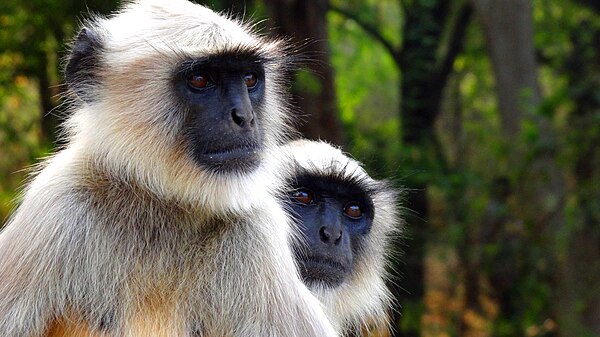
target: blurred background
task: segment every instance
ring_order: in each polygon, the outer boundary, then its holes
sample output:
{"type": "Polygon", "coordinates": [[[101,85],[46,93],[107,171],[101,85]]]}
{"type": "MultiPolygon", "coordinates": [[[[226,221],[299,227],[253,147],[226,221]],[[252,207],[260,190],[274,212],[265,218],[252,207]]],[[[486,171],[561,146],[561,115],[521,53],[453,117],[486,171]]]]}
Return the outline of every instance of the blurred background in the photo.
{"type": "MultiPolygon", "coordinates": [[[[260,23],[263,33],[290,37],[310,59],[295,73],[291,90],[304,122],[300,128],[306,137],[337,143],[363,163],[374,177],[392,179],[406,190],[402,211],[407,223],[404,237],[396,243],[390,286],[397,300],[392,319],[393,331],[364,331],[363,336],[551,336],[574,337],[600,336],[600,0],[215,0],[202,3],[260,23]]],[[[59,94],[62,90],[61,60],[81,18],[93,13],[108,13],[119,6],[116,0],[3,0],[0,6],[0,219],[4,222],[14,205],[11,201],[26,175],[22,169],[52,152],[57,144],[57,126],[65,113],[59,94]]]]}

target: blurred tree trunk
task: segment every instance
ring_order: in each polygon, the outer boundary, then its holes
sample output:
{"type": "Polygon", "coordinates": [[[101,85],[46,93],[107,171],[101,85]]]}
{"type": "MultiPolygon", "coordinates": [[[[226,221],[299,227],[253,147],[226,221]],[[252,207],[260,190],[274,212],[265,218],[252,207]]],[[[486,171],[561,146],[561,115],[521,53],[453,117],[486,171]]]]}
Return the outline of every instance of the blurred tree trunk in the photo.
{"type": "Polygon", "coordinates": [[[322,139],[335,144],[343,144],[344,140],[338,112],[334,83],[334,72],[329,60],[328,34],[326,17],[328,6],[328,0],[265,0],[265,4],[270,11],[280,35],[289,36],[296,45],[303,47],[302,51],[311,61],[303,66],[307,67],[297,72],[296,80],[292,89],[293,93],[297,98],[296,105],[300,108],[300,112],[306,121],[300,128],[301,132],[309,139],[322,139]]]}
{"type": "MultiPolygon", "coordinates": [[[[253,13],[256,5],[256,0],[216,0],[208,5],[213,9],[221,12],[234,14],[234,16],[240,18],[245,19],[246,13],[253,13]]],[[[203,1],[202,3],[208,1],[203,1]]]]}
{"type": "MultiPolygon", "coordinates": [[[[399,301],[402,305],[415,307],[424,301],[424,267],[426,238],[432,237],[428,224],[429,214],[427,188],[436,172],[447,172],[448,169],[434,130],[434,124],[439,113],[444,89],[448,78],[452,71],[455,58],[462,51],[465,32],[470,20],[471,8],[467,2],[456,1],[451,4],[447,1],[414,1],[405,5],[405,21],[402,51],[396,55],[396,59],[402,74],[400,89],[400,112],[402,124],[402,137],[404,145],[414,154],[412,166],[417,170],[426,174],[416,174],[407,178],[406,184],[412,191],[408,196],[406,207],[412,210],[412,214],[407,214],[411,238],[410,247],[403,262],[404,266],[399,267],[403,275],[403,287],[409,290],[410,294],[399,294],[399,301]],[[444,39],[444,30],[448,30],[450,38],[444,39]],[[439,50],[447,51],[440,55],[439,50]]],[[[404,325],[406,329],[396,331],[394,336],[418,336],[421,328],[404,325]]],[[[396,319],[401,320],[402,312],[396,319]]]]}
{"type": "Polygon", "coordinates": [[[555,225],[548,228],[558,229],[563,223],[561,202],[564,197],[564,181],[555,161],[557,138],[549,119],[537,113],[541,97],[537,79],[537,67],[533,39],[532,7],[529,0],[473,0],[474,7],[485,33],[487,48],[491,59],[496,81],[496,92],[503,132],[508,142],[507,146],[512,167],[521,170],[523,175],[517,182],[519,191],[529,196],[523,200],[531,201],[535,200],[536,204],[530,203],[531,212],[527,218],[538,224],[537,229],[542,229],[551,223],[555,225]],[[521,129],[524,124],[536,128],[534,138],[521,149],[518,142],[524,137],[521,129]]]}
{"type": "Polygon", "coordinates": [[[600,259],[600,183],[600,172],[598,168],[600,161],[600,126],[597,122],[600,111],[600,97],[597,92],[600,76],[600,53],[597,48],[600,44],[600,29],[595,25],[585,21],[571,33],[573,49],[565,65],[569,83],[569,97],[576,103],[574,111],[569,118],[571,147],[574,153],[571,171],[575,181],[573,191],[577,201],[577,212],[570,224],[569,230],[563,232],[567,239],[567,243],[563,249],[564,262],[560,264],[561,269],[559,274],[560,298],[562,324],[567,325],[566,334],[589,335],[600,336],[600,259]],[[562,294],[569,294],[568,298],[562,294]]]}
{"type": "Polygon", "coordinates": [[[598,13],[600,13],[600,1],[594,0],[577,0],[576,2],[588,7],[598,13]]]}
{"type": "MultiPolygon", "coordinates": [[[[405,256],[404,266],[400,269],[403,276],[402,285],[408,292],[401,293],[396,290],[401,308],[419,308],[423,302],[425,285],[424,270],[426,239],[431,237],[429,222],[429,205],[427,195],[427,185],[431,183],[431,173],[438,169],[439,163],[442,159],[437,151],[434,130],[434,123],[439,111],[444,78],[436,78],[435,73],[431,71],[436,65],[436,51],[440,42],[445,17],[448,13],[448,1],[415,1],[404,6],[406,21],[404,28],[402,51],[396,55],[397,62],[402,73],[399,94],[403,144],[417,155],[412,166],[424,173],[411,176],[406,183],[412,191],[406,201],[406,207],[415,213],[407,214],[407,221],[410,225],[408,230],[411,236],[410,247],[405,256]]],[[[394,337],[420,335],[420,322],[416,321],[411,324],[403,324],[404,328],[395,332],[394,337]]],[[[403,320],[401,311],[395,321],[403,320]]]]}
{"type": "MultiPolygon", "coordinates": [[[[582,299],[575,286],[581,275],[577,270],[584,271],[588,262],[598,260],[592,257],[584,259],[578,254],[572,254],[577,248],[561,250],[559,244],[563,235],[569,231],[564,212],[566,192],[565,172],[562,172],[557,162],[558,139],[550,119],[537,113],[540,100],[533,38],[532,9],[529,0],[473,0],[474,7],[484,29],[488,50],[496,77],[496,90],[503,129],[506,139],[517,140],[521,146],[507,143],[510,166],[519,173],[512,179],[516,193],[517,207],[513,210],[522,216],[533,238],[541,237],[541,248],[547,253],[547,264],[555,276],[554,283],[553,313],[558,320],[559,334],[566,337],[581,335],[581,325],[569,323],[580,320],[578,309],[582,299]],[[521,141],[529,138],[529,142],[525,144],[521,141]]],[[[585,237],[580,237],[575,241],[567,242],[568,246],[584,247],[589,245],[585,237]]],[[[570,236],[566,241],[575,240],[577,236],[570,236]]],[[[538,243],[532,240],[531,251],[538,243]]]]}
{"type": "Polygon", "coordinates": [[[452,71],[455,58],[462,51],[465,33],[472,13],[470,4],[466,1],[417,0],[404,3],[405,23],[401,33],[404,41],[402,46],[397,46],[383,35],[377,21],[365,19],[370,15],[360,11],[341,6],[330,6],[332,10],[352,20],[387,50],[402,74],[399,89],[400,104],[399,111],[402,123],[402,137],[406,152],[410,154],[406,161],[408,168],[421,173],[409,176],[403,182],[410,191],[405,202],[406,208],[412,210],[405,214],[408,227],[409,246],[402,258],[393,268],[398,272],[397,278],[402,281],[389,284],[399,309],[392,313],[393,337],[420,335],[424,296],[424,281],[425,238],[430,237],[427,223],[429,210],[428,205],[427,188],[436,172],[447,170],[434,130],[434,123],[439,113],[443,90],[452,71]]]}
{"type": "Polygon", "coordinates": [[[473,4],[485,34],[488,52],[491,59],[495,75],[499,109],[501,113],[501,120],[505,135],[511,139],[519,136],[524,115],[536,108],[540,101],[533,36],[532,10],[530,0],[473,0],[473,4]]]}

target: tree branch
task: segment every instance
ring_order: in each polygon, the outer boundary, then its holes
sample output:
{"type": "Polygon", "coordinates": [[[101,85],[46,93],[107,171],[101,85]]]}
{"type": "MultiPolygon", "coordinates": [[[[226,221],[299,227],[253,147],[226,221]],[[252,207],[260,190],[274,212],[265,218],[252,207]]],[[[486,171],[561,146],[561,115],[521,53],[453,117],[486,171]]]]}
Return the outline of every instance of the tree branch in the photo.
{"type": "Polygon", "coordinates": [[[344,8],[329,4],[328,9],[341,15],[353,21],[363,29],[366,33],[370,35],[376,40],[383,45],[383,46],[390,54],[396,63],[399,64],[399,49],[395,47],[389,40],[385,38],[381,32],[372,24],[361,19],[358,14],[344,8]]]}
{"type": "Polygon", "coordinates": [[[438,78],[444,82],[443,85],[444,87],[449,74],[452,70],[453,64],[458,54],[462,51],[465,39],[465,34],[471,18],[473,11],[472,7],[469,3],[465,3],[460,10],[455,26],[453,28],[453,33],[450,41],[448,50],[446,54],[442,56],[442,61],[438,64],[440,65],[437,72],[438,78]]]}

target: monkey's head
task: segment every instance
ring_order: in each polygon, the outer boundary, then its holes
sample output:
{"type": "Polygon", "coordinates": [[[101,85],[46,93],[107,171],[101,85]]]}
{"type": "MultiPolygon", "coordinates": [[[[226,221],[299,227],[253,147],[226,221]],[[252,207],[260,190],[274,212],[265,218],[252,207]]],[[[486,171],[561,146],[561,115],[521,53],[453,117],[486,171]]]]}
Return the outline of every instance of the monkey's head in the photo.
{"type": "Polygon", "coordinates": [[[65,78],[77,108],[67,124],[72,143],[83,149],[95,162],[148,187],[165,197],[199,202],[211,209],[244,209],[246,183],[269,183],[256,172],[264,152],[283,140],[289,134],[282,79],[283,69],[289,63],[281,41],[273,41],[257,36],[245,25],[216,13],[207,8],[182,0],[165,1],[141,0],[128,4],[119,12],[108,18],[97,17],[85,22],[74,42],[65,66],[65,78]],[[240,196],[238,202],[231,196],[236,194],[240,196]]]}
{"type": "Polygon", "coordinates": [[[340,150],[325,143],[302,140],[293,142],[282,147],[287,156],[288,178],[290,182],[289,203],[290,212],[297,220],[301,236],[293,245],[302,279],[323,302],[333,321],[342,328],[359,324],[368,317],[384,319],[389,299],[385,283],[387,274],[385,269],[390,240],[400,224],[396,208],[397,192],[386,182],[372,179],[356,161],[344,155],[340,150]]]}

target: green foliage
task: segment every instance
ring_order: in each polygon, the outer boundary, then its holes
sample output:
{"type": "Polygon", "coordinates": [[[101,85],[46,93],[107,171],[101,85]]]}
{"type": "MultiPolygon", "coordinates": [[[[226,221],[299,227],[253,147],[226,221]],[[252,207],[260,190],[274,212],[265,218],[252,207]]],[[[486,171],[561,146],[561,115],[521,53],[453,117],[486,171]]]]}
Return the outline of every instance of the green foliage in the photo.
{"type": "MultiPolygon", "coordinates": [[[[410,31],[404,31],[407,19],[417,9],[426,12],[443,2],[432,0],[331,0],[332,6],[352,10],[355,20],[334,10],[328,15],[330,44],[340,115],[348,140],[345,150],[355,155],[374,176],[395,178],[427,187],[430,212],[427,222],[431,229],[424,239],[429,246],[441,247],[457,256],[456,266],[450,263],[445,295],[461,298],[446,313],[447,326],[436,327],[437,332],[450,336],[465,334],[464,312],[474,310],[487,321],[486,336],[555,336],[558,327],[569,326],[572,330],[591,335],[581,322],[581,317],[599,291],[600,264],[593,260],[572,268],[577,276],[569,288],[577,295],[568,315],[559,317],[563,295],[557,281],[560,270],[597,253],[594,249],[581,243],[600,242],[600,54],[600,16],[576,1],[533,0],[534,39],[539,61],[539,81],[543,98],[539,107],[529,109],[522,123],[522,135],[513,139],[503,137],[493,72],[480,24],[475,20],[468,27],[463,50],[453,62],[452,73],[445,87],[434,130],[427,143],[403,145],[399,107],[406,96],[401,90],[401,81],[418,83],[438,65],[445,49],[431,33],[441,26],[430,17],[419,17],[423,24],[410,31]],[[529,189],[523,178],[540,152],[556,155],[544,165],[557,165],[567,182],[563,226],[556,228],[545,226],[548,219],[536,219],[536,209],[514,197],[520,189],[529,189]],[[397,49],[408,40],[416,43],[406,54],[416,61],[398,70],[398,55],[390,54],[390,47],[397,49]],[[487,312],[481,302],[466,309],[464,295],[474,291],[498,307],[487,312]],[[482,289],[465,289],[465,272],[476,270],[482,289]],[[557,137],[548,140],[538,118],[549,122],[557,137]],[[364,23],[378,31],[388,46],[367,33],[364,23]],[[513,148],[525,149],[517,162],[510,158],[513,148]]],[[[50,82],[49,96],[56,97],[60,84],[59,67],[65,40],[72,36],[78,17],[90,10],[104,13],[115,7],[115,1],[4,0],[0,4],[0,179],[0,220],[8,214],[17,187],[25,177],[22,169],[50,152],[51,146],[42,136],[40,102],[46,88],[39,88],[44,75],[50,82]]],[[[429,331],[421,319],[431,311],[424,299],[405,303],[398,327],[403,331],[429,331]]],[[[315,93],[321,89],[314,73],[298,72],[294,84],[315,93]]],[[[404,108],[423,106],[426,101],[404,101],[404,108]]],[[[259,1],[254,8],[261,18],[267,11],[259,1]]],[[[445,31],[440,40],[449,41],[453,34],[445,31]]],[[[522,91],[521,99],[529,98],[534,92],[522,91]]],[[[548,196],[548,203],[561,204],[552,196],[548,196]]],[[[218,1],[218,9],[231,1],[218,1]]],[[[534,177],[543,183],[550,177],[534,177]]],[[[451,1],[455,7],[465,1],[451,1]]]]}
{"type": "Polygon", "coordinates": [[[295,73],[294,84],[295,87],[302,92],[306,92],[315,94],[321,91],[322,87],[321,82],[317,79],[315,74],[306,69],[301,69],[295,73]]]}
{"type": "MultiPolygon", "coordinates": [[[[399,1],[391,0],[331,0],[329,4],[333,7],[347,9],[356,16],[361,22],[365,22],[372,26],[387,40],[394,46],[400,46],[402,38],[401,28],[404,23],[404,16],[399,1]]],[[[341,23],[335,21],[330,18],[330,34],[334,34],[345,31],[346,29],[338,30],[336,26],[341,23]]],[[[363,29],[355,30],[359,27],[348,28],[348,29],[363,36],[363,41],[366,39],[372,40],[367,45],[373,42],[372,38],[363,34],[367,33],[363,29]]],[[[340,17],[339,19],[350,25],[355,24],[354,20],[348,20],[340,17]]],[[[332,40],[332,45],[334,50],[338,45],[332,40]]]]}
{"type": "Polygon", "coordinates": [[[116,1],[58,1],[36,0],[25,1],[5,0],[0,5],[0,82],[0,220],[5,218],[11,205],[9,201],[14,197],[16,188],[24,179],[24,173],[21,169],[31,164],[38,158],[48,152],[52,146],[44,136],[41,121],[46,112],[40,109],[41,102],[47,100],[55,106],[60,103],[57,99],[60,81],[59,58],[64,48],[63,43],[73,32],[77,18],[88,11],[86,6],[98,12],[107,12],[115,7],[116,1]]]}
{"type": "Polygon", "coordinates": [[[23,168],[31,164],[47,150],[44,145],[40,143],[40,120],[35,87],[35,83],[22,76],[16,78],[13,85],[0,88],[0,220],[4,222],[12,206],[10,202],[15,196],[15,191],[25,178],[25,172],[23,168]]]}
{"type": "Polygon", "coordinates": [[[420,328],[423,313],[426,311],[422,303],[407,302],[403,307],[401,312],[403,312],[402,319],[398,324],[401,331],[412,331],[419,330],[420,328]]]}
{"type": "MultiPolygon", "coordinates": [[[[388,176],[399,164],[397,153],[400,147],[398,135],[399,127],[397,115],[398,99],[398,70],[388,52],[380,45],[372,40],[355,22],[335,13],[330,13],[329,18],[330,29],[329,34],[331,49],[331,61],[335,69],[335,81],[342,122],[349,139],[347,150],[357,155],[359,160],[363,161],[375,175],[388,176]]],[[[390,2],[382,1],[378,6],[389,6],[390,2]]]]}

